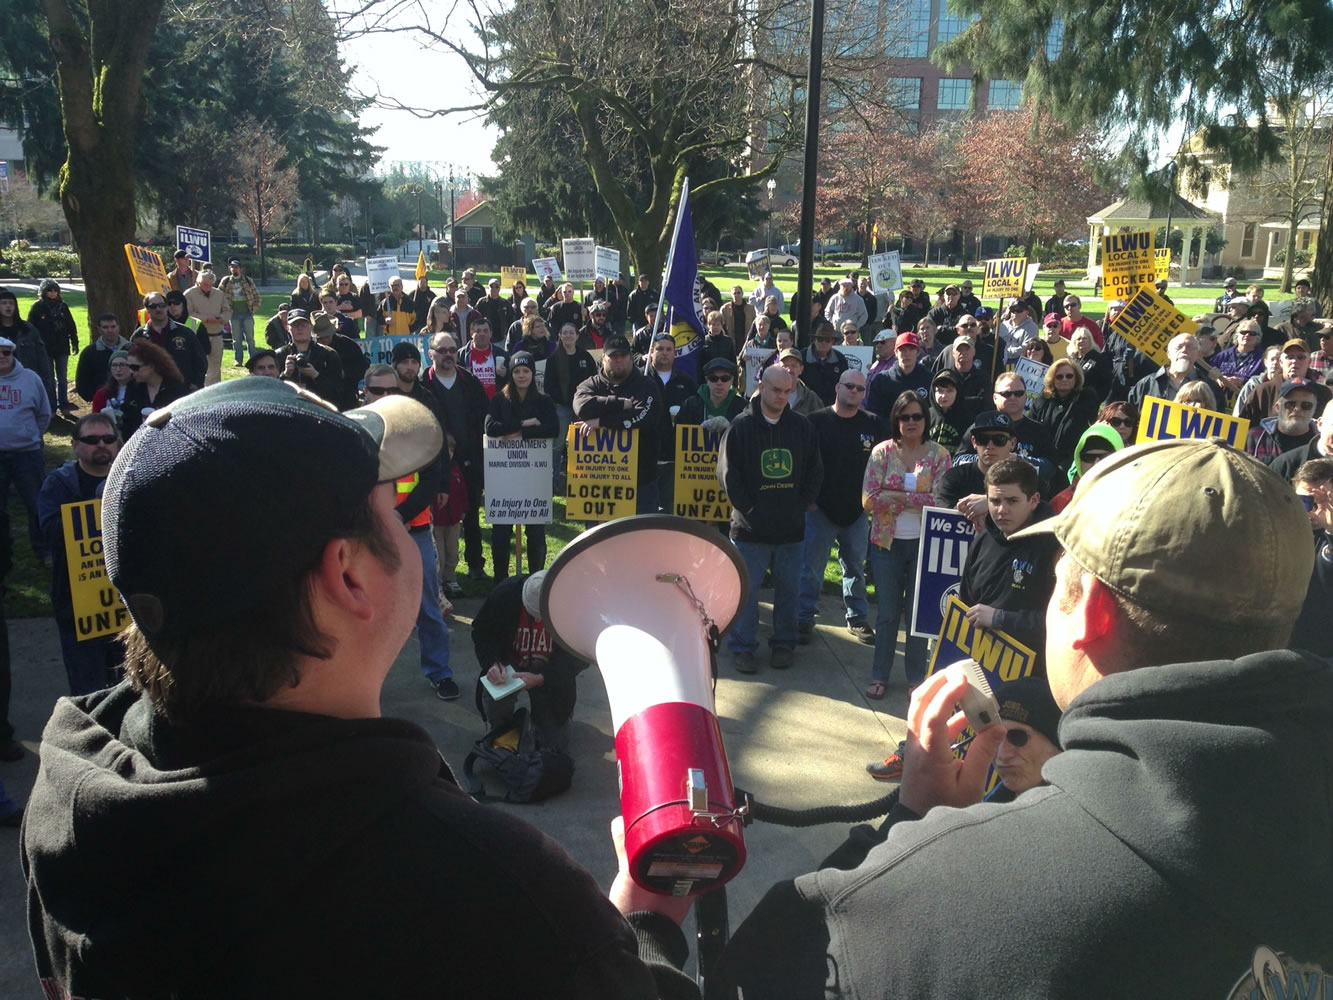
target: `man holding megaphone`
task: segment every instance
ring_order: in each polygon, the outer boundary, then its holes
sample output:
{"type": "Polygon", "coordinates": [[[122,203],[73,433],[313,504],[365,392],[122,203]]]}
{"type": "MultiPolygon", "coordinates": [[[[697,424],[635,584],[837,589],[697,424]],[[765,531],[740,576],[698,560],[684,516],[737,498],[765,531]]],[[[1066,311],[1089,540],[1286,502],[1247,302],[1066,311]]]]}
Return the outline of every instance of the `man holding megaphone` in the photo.
{"type": "MultiPolygon", "coordinates": [[[[980,802],[986,773],[1007,730],[983,726],[960,761],[951,746],[967,719],[955,710],[968,682],[956,666],[928,678],[912,695],[900,802],[878,830],[860,826],[823,870],[777,884],[740,926],[707,980],[707,997],[819,998],[1256,996],[1282,984],[1327,982],[1333,914],[1323,902],[1333,890],[1333,796],[1322,776],[1333,770],[1333,668],[1315,655],[1284,649],[1304,600],[1313,561],[1307,517],[1290,486],[1255,460],[1217,441],[1173,440],[1131,447],[1097,464],[1063,513],[1026,528],[1018,535],[1053,535],[1063,550],[1046,616],[1047,678],[1062,715],[1057,734],[1063,750],[1042,765],[1043,783],[1005,804],[980,802]],[[1246,581],[1201,603],[1198,580],[1246,581]]],[[[621,911],[651,911],[657,922],[632,914],[644,956],[670,954],[679,901],[643,891],[622,872],[611,893],[621,911]]]]}

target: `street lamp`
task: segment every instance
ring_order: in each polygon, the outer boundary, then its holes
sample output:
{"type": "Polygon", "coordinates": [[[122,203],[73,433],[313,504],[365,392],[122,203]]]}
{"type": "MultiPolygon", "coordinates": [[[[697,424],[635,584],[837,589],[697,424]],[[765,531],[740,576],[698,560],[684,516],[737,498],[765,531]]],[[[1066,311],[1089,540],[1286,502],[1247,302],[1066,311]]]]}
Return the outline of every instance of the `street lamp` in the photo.
{"type": "Polygon", "coordinates": [[[771,248],[772,240],[771,232],[772,214],[772,204],[774,195],[777,185],[775,178],[771,177],[766,182],[766,188],[769,202],[768,219],[765,248],[766,252],[771,248]]]}
{"type": "Polygon", "coordinates": [[[419,251],[424,251],[424,231],[422,219],[422,199],[423,185],[419,183],[415,185],[416,189],[418,216],[417,233],[418,237],[419,251]]]}

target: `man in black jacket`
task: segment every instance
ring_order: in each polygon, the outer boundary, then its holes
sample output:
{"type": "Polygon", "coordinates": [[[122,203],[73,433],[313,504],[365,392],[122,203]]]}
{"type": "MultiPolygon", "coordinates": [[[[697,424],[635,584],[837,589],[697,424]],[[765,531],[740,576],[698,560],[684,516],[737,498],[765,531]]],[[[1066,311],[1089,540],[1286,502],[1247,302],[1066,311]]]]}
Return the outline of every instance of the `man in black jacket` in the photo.
{"type": "MultiPolygon", "coordinates": [[[[743,994],[797,1000],[832,997],[1028,996],[1107,999],[1131,996],[1255,997],[1283,982],[1324,982],[1333,915],[1309,902],[1333,891],[1333,799],[1325,783],[1309,781],[1311,762],[1322,772],[1333,766],[1326,722],[1333,710],[1333,672],[1326,661],[1284,649],[1306,593],[1312,562],[1309,523],[1291,488],[1249,457],[1214,441],[1167,441],[1127,449],[1096,464],[1064,512],[1029,527],[1022,535],[1052,534],[1063,550],[1047,615],[1048,682],[1063,716],[1057,730],[1062,751],[1042,767],[1044,783],[1007,804],[980,803],[1004,726],[982,728],[959,761],[952,750],[963,720],[950,721],[968,681],[957,669],[935,672],[912,697],[901,799],[879,830],[860,826],[820,871],[775,885],[735,932],[708,980],[709,998],[743,994]],[[979,899],[1012,895],[1044,901],[1013,916],[1007,927],[1025,946],[987,945],[955,916],[979,899]],[[1199,600],[1198,580],[1245,579],[1246,585],[1199,600]],[[1297,811],[1239,806],[1256,802],[1299,803],[1297,811]]],[[[668,904],[629,889],[621,875],[615,897],[623,911],[677,917],[668,904]]],[[[671,928],[661,922],[639,932],[661,949],[671,928]]]]}
{"type": "MultiPolygon", "coordinates": [[[[485,388],[475,376],[458,365],[458,344],[450,333],[439,333],[432,337],[430,345],[432,364],[425,373],[421,383],[438,402],[445,426],[455,439],[455,457],[468,489],[468,503],[463,522],[464,558],[473,582],[484,583],[486,579],[480,525],[480,510],[484,489],[484,426],[489,404],[485,388]]],[[[415,349],[408,341],[395,346],[395,360],[400,350],[415,349]]]]}
{"type": "Polygon", "coordinates": [[[188,387],[192,390],[203,386],[208,369],[208,355],[195,332],[171,319],[168,313],[165,296],[159,292],[150,292],[142,299],[148,318],[147,322],[135,330],[130,340],[146,336],[150,341],[168,352],[179,369],[188,387]]]}
{"type": "Polygon", "coordinates": [[[615,334],[606,341],[600,373],[587,379],[576,388],[573,399],[574,416],[587,431],[603,426],[629,429],[639,431],[636,489],[636,514],[657,513],[659,501],[656,475],[662,435],[669,434],[671,424],[658,378],[644,375],[633,366],[628,339],[615,334]]]}
{"type": "Polygon", "coordinates": [[[338,407],[344,391],[341,362],[338,354],[333,348],[323,346],[314,339],[312,322],[304,310],[289,310],[288,319],[292,342],[278,349],[275,353],[281,371],[280,378],[294,383],[320,396],[338,407]]]}
{"type": "Polygon", "coordinates": [[[114,351],[128,349],[129,341],[121,337],[118,321],[113,313],[104,313],[98,317],[96,326],[99,337],[80,352],[76,367],[75,390],[81,399],[90,403],[94,395],[106,382],[109,372],[110,356],[114,351]]]}
{"type": "Polygon", "coordinates": [[[68,306],[62,298],[60,286],[54,279],[46,278],[39,284],[39,297],[29,309],[28,322],[37,328],[53,367],[54,383],[50,400],[53,410],[58,408],[67,415],[77,409],[69,402],[67,373],[69,356],[79,352],[77,328],[68,306]]]}
{"type": "Polygon", "coordinates": [[[395,508],[396,481],[433,462],[443,443],[437,422],[422,406],[396,395],[343,415],[299,395],[275,378],[226,381],[173,404],[172,419],[141,427],[108,478],[103,509],[107,572],[129,607],[126,684],[77,699],[60,699],[42,740],[49,752],[29,802],[23,849],[31,938],[43,995],[116,998],[171,995],[245,997],[418,995],[427,980],[460,997],[531,995],[570,1000],[680,996],[690,981],[666,968],[657,977],[641,962],[631,928],[560,846],[520,820],[464,795],[428,734],[406,721],[381,717],[382,686],[412,628],[423,586],[417,550],[395,508]],[[286,512],[279,545],[271,532],[200,532],[194,498],[237,512],[276,506],[286,512]],[[523,900],[523,947],[495,931],[511,920],[516,900],[523,900]],[[152,961],[144,961],[143,934],[152,938],[152,961]]]}
{"type": "MultiPolygon", "coordinates": [[[[471,632],[480,671],[496,685],[506,680],[505,667],[513,667],[514,676],[523,681],[530,702],[532,720],[540,745],[567,752],[569,744],[569,722],[577,700],[576,676],[589,665],[555,642],[541,617],[540,596],[546,570],[510,577],[498,584],[482,605],[473,622],[471,632]]],[[[518,691],[496,702],[477,679],[477,704],[492,729],[508,722],[517,707],[518,691]]]]}
{"type": "Polygon", "coordinates": [[[824,471],[818,443],[809,421],[787,405],[796,378],[779,364],[764,371],[756,399],[731,423],[719,447],[718,475],[732,505],[731,538],[745,561],[752,584],[747,599],[726,638],[737,672],[751,674],[757,671],[758,583],[771,566],[774,587],[771,665],[775,670],[791,667],[798,635],[798,593],[804,546],[805,513],[819,495],[824,471]]]}
{"type": "Polygon", "coordinates": [[[652,287],[650,276],[644,273],[639,273],[637,281],[637,287],[629,294],[627,308],[628,318],[630,329],[636,331],[647,324],[645,316],[645,311],[650,302],[654,307],[658,304],[660,297],[660,291],[652,287]]]}
{"type": "Polygon", "coordinates": [[[969,607],[967,618],[981,628],[1003,630],[1036,652],[1039,666],[1044,659],[1045,610],[1054,586],[1054,566],[1059,548],[1052,536],[1014,538],[1021,529],[1052,516],[1052,508],[1039,496],[1037,470],[1022,458],[1010,457],[993,464],[986,473],[986,488],[989,513],[967,554],[959,596],[969,607]]]}
{"type": "Polygon", "coordinates": [[[861,407],[866,391],[866,378],[859,370],[846,370],[836,384],[834,404],[809,416],[823,467],[822,485],[813,507],[805,512],[804,546],[801,575],[798,633],[800,643],[809,642],[814,626],[817,604],[832,546],[836,541],[842,577],[842,594],[847,630],[860,642],[872,646],[876,635],[868,623],[869,608],[865,583],[865,562],[868,549],[868,521],[862,506],[861,490],[866,466],[874,446],[888,437],[887,422],[861,407]]]}
{"type": "Polygon", "coordinates": [[[322,311],[317,311],[312,318],[312,331],[319,344],[334,351],[338,356],[341,369],[341,391],[338,398],[332,401],[343,411],[357,406],[357,390],[369,366],[369,361],[355,340],[336,332],[335,318],[322,311]]]}
{"type": "MultiPolygon", "coordinates": [[[[48,399],[53,396],[53,371],[50,357],[46,350],[43,339],[35,326],[19,318],[16,295],[8,288],[0,287],[0,336],[13,341],[15,345],[15,356],[22,366],[35,372],[47,389],[48,399]]],[[[165,317],[165,300],[163,300],[163,311],[161,315],[165,317]]]]}

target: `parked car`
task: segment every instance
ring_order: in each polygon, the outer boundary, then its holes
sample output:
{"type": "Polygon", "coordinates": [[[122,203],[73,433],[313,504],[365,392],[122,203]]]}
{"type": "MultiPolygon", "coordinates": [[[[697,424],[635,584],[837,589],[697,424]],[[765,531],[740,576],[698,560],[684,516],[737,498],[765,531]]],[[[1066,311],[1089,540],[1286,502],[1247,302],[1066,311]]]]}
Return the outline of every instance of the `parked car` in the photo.
{"type": "Polygon", "coordinates": [[[698,251],[698,263],[703,266],[726,266],[732,263],[733,257],[725,253],[717,253],[711,250],[704,249],[698,251]]]}
{"type": "MultiPolygon", "coordinates": [[[[819,240],[814,240],[815,255],[820,256],[827,254],[842,252],[843,247],[841,242],[829,242],[825,243],[819,240]]],[[[792,244],[783,245],[782,251],[798,257],[800,253],[800,241],[792,244]]]]}
{"type": "Polygon", "coordinates": [[[779,248],[770,248],[766,250],[761,248],[749,252],[746,256],[747,265],[767,253],[769,257],[770,266],[777,266],[792,267],[797,266],[799,262],[798,257],[779,248]]]}

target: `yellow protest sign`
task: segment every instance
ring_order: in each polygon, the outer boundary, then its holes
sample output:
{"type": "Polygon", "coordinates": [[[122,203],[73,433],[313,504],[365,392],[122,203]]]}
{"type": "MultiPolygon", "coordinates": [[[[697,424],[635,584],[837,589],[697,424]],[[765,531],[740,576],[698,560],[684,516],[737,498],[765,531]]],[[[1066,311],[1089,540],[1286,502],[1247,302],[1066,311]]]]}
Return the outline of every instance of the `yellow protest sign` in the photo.
{"type": "Polygon", "coordinates": [[[606,521],[636,513],[639,434],[632,428],[598,427],[584,433],[583,424],[571,423],[567,440],[567,461],[566,518],[575,521],[606,521]]]}
{"type": "Polygon", "coordinates": [[[1140,287],[1129,300],[1125,308],[1112,323],[1111,328],[1139,350],[1161,364],[1166,364],[1166,346],[1173,337],[1181,333],[1196,333],[1199,326],[1149,287],[1140,287]]]}
{"type": "Polygon", "coordinates": [[[963,659],[973,659],[983,668],[993,689],[997,691],[1002,684],[1030,675],[1035,667],[1036,655],[1032,649],[1002,631],[979,628],[966,619],[968,606],[955,595],[950,593],[946,601],[942,626],[933,649],[927,675],[963,659]]]}
{"type": "Polygon", "coordinates": [[[1111,234],[1102,236],[1102,261],[1103,297],[1106,301],[1129,299],[1140,286],[1153,284],[1155,277],[1154,235],[1150,230],[1140,232],[1111,234]]]}
{"type": "Polygon", "coordinates": [[[526,282],[526,269],[523,267],[514,267],[502,266],[500,269],[500,277],[502,288],[506,290],[512,290],[514,284],[518,282],[526,282]]]}
{"type": "Polygon", "coordinates": [[[1159,248],[1154,250],[1155,270],[1155,276],[1156,280],[1168,280],[1170,275],[1170,266],[1171,252],[1170,248],[1159,248]]]}
{"type": "Polygon", "coordinates": [[[146,295],[152,292],[167,293],[171,288],[162,258],[154,251],[132,244],[124,244],[126,254],[139,294],[146,295]]]}
{"type": "Polygon", "coordinates": [[[717,476],[717,466],[721,432],[708,430],[701,425],[683,424],[676,427],[674,506],[674,515],[698,521],[729,522],[731,515],[731,506],[722,485],[717,476]]]}
{"type": "Polygon", "coordinates": [[[106,577],[100,521],[101,499],[64,504],[60,507],[77,640],[81,641],[117,633],[129,624],[129,615],[117,591],[106,577]]]}
{"type": "Polygon", "coordinates": [[[1028,263],[1027,258],[999,258],[986,260],[982,294],[982,299],[1017,298],[1023,296],[1028,263]]]}
{"type": "Polygon", "coordinates": [[[1135,444],[1157,440],[1222,438],[1229,446],[1244,450],[1250,424],[1248,420],[1155,397],[1144,398],[1135,444]]]}

